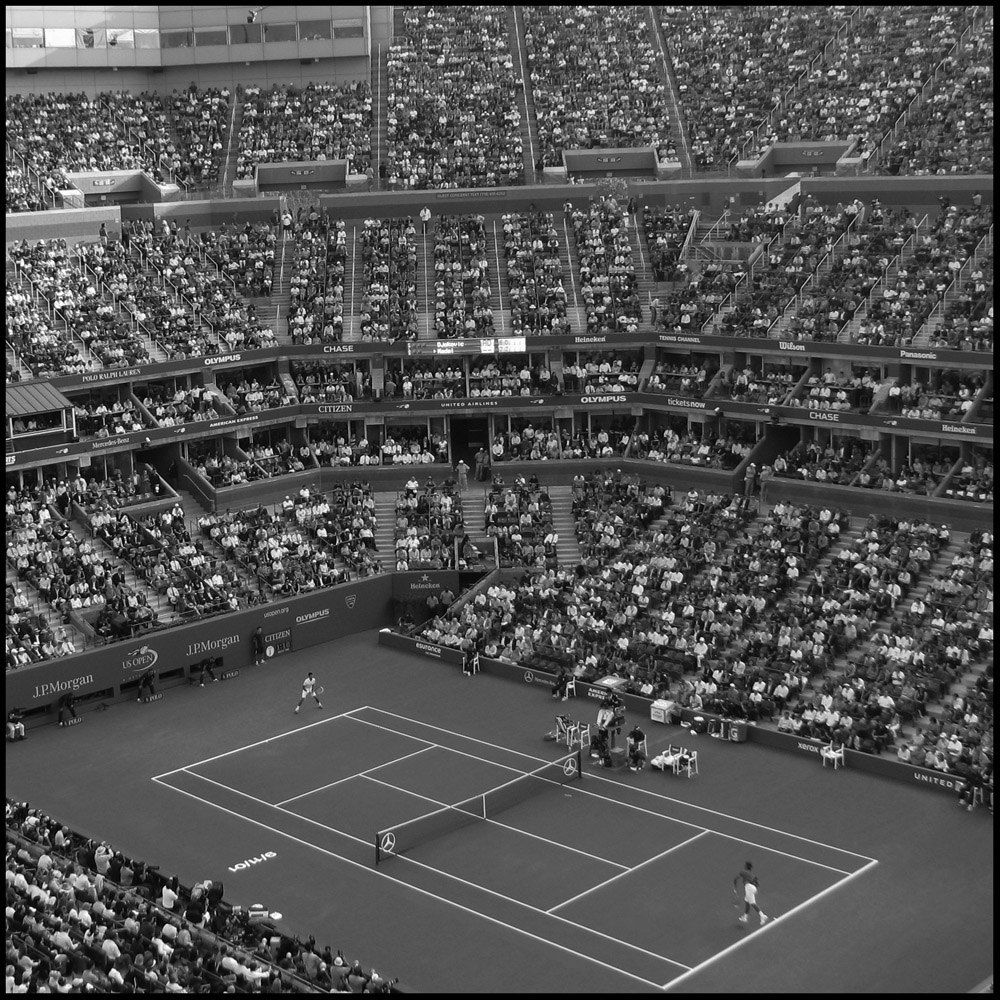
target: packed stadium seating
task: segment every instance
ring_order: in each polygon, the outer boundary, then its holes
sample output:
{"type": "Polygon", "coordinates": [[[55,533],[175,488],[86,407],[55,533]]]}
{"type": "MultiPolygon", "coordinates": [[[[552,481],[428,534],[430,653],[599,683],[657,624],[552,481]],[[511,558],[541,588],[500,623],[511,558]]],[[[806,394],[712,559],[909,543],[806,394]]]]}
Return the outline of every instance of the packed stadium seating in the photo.
{"type": "MultiPolygon", "coordinates": [[[[401,7],[359,82],[328,57],[296,64],[296,83],[275,83],[271,69],[234,70],[232,89],[173,66],[117,93],[62,67],[10,76],[6,120],[8,472],[6,664],[10,672],[385,571],[460,569],[474,503],[508,573],[458,607],[436,610],[419,635],[448,647],[588,680],[614,675],[626,691],[933,769],[956,781],[992,781],[993,448],[992,13],[987,7],[401,7]],[[331,185],[291,182],[244,203],[262,164],[347,160],[349,177],[331,185]],[[425,478],[479,449],[493,461],[471,498],[425,478]],[[78,186],[75,173],[144,172],[142,193],[78,186]],[[655,150],[659,185],[633,182],[616,155],[655,150]],[[812,146],[794,166],[763,158],[774,142],[812,146]],[[616,151],[575,175],[564,153],[616,151]],[[571,533],[557,516],[572,476],[571,533]],[[550,194],[542,180],[587,184],[550,194]]],[[[155,870],[70,831],[23,803],[8,802],[8,992],[384,992],[384,981],[324,949],[273,933],[265,943],[205,885],[184,889],[172,913],[155,870]]]]}
{"type": "Polygon", "coordinates": [[[125,856],[106,842],[85,837],[27,803],[6,800],[8,915],[7,970],[8,992],[109,993],[385,992],[390,981],[362,969],[360,962],[347,963],[340,951],[319,947],[311,937],[304,943],[279,933],[267,913],[257,914],[225,902],[221,883],[206,880],[189,887],[160,872],[159,866],[125,856]]]}

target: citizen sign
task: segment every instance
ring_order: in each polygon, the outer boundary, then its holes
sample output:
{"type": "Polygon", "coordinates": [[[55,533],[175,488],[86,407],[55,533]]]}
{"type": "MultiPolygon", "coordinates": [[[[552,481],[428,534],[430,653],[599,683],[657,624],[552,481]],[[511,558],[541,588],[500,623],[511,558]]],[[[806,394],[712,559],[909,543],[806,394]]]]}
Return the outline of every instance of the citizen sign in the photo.
{"type": "Polygon", "coordinates": [[[322,414],[343,413],[351,413],[354,407],[350,404],[323,404],[318,406],[318,413],[322,414]]]}

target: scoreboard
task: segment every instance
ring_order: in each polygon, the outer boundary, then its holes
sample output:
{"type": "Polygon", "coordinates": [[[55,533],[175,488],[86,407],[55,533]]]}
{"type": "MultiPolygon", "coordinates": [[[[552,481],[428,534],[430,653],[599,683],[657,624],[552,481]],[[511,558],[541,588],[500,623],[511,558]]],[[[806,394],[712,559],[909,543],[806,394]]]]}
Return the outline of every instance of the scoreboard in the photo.
{"type": "Polygon", "coordinates": [[[525,336],[518,337],[480,338],[453,340],[413,341],[407,343],[407,352],[410,357],[431,356],[445,356],[491,354],[525,353],[527,349],[525,336]]]}

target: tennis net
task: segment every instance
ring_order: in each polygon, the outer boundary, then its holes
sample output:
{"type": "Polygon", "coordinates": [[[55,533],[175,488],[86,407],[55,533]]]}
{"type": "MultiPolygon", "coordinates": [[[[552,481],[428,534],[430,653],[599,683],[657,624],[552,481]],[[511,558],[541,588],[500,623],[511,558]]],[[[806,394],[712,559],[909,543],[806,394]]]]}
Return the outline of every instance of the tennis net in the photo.
{"type": "Polygon", "coordinates": [[[414,847],[477,822],[491,819],[499,813],[527,799],[556,787],[582,780],[582,750],[578,748],[574,753],[457,804],[446,805],[427,814],[377,832],[375,836],[375,855],[376,865],[391,856],[402,854],[414,847]]]}

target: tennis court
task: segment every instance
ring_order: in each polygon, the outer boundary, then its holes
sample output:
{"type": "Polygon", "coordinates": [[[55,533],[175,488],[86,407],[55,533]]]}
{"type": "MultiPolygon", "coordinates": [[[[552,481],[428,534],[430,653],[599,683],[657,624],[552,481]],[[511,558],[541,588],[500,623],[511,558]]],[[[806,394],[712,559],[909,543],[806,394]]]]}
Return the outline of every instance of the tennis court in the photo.
{"type": "MultiPolygon", "coordinates": [[[[603,779],[580,754],[539,758],[373,707],[363,707],[154,777],[156,783],[295,839],[302,850],[315,849],[372,869],[372,876],[401,882],[488,919],[499,922],[648,987],[666,987],[718,955],[719,872],[737,872],[749,851],[768,872],[768,881],[782,885],[782,912],[771,926],[876,865],[876,859],[722,814],[710,814],[668,796],[603,779]],[[665,925],[644,918],[683,898],[685,919],[665,925]],[[314,769],[295,770],[295,760],[329,761],[319,785],[314,769]],[[381,864],[375,868],[376,844],[381,846],[381,864]]],[[[753,915],[742,936],[765,933],[753,915]]],[[[743,905],[729,915],[734,928],[743,905]]]]}
{"type": "MultiPolygon", "coordinates": [[[[593,722],[597,706],[584,698],[556,704],[545,689],[482,674],[468,679],[455,669],[379,646],[374,631],[273,661],[223,684],[173,689],[153,705],[121,704],[70,729],[33,730],[27,742],[7,747],[7,793],[192,883],[207,878],[224,880],[227,900],[245,906],[260,903],[283,914],[281,930],[333,946],[420,992],[660,992],[783,992],[942,992],[970,989],[991,975],[993,823],[988,813],[957,810],[954,797],[760,747],[699,738],[700,774],[692,779],[653,771],[607,771],[584,762],[585,777],[509,803],[491,819],[432,836],[375,866],[375,833],[498,788],[566,753],[543,739],[558,711],[593,722]],[[731,888],[734,875],[749,859],[761,878],[760,904],[776,920],[764,928],[739,926],[731,888]],[[306,669],[326,684],[322,711],[309,701],[293,715],[306,669]]],[[[631,717],[648,732],[650,756],[680,738],[680,731],[631,717]]]]}

